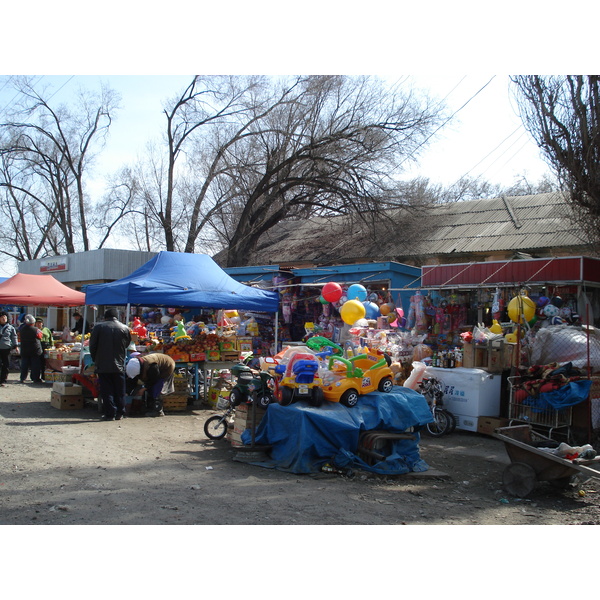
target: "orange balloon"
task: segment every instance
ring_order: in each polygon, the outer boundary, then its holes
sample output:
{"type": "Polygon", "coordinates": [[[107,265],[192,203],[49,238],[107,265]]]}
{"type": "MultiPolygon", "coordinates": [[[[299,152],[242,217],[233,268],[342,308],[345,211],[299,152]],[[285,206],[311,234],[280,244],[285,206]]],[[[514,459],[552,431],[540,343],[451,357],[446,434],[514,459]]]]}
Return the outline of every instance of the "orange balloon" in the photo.
{"type": "Polygon", "coordinates": [[[385,316],[389,314],[393,311],[393,305],[385,303],[380,306],[380,311],[383,316],[385,316]]]}

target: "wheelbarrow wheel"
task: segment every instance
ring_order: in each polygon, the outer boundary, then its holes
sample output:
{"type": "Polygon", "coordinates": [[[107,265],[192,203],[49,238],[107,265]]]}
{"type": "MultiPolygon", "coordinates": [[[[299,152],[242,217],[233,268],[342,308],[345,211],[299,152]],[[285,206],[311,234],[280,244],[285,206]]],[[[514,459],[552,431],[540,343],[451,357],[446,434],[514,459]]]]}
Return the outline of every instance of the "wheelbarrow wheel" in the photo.
{"type": "Polygon", "coordinates": [[[506,491],[512,495],[518,497],[525,497],[533,491],[536,483],[536,473],[534,469],[525,463],[515,462],[508,465],[503,472],[503,486],[506,491]]]}

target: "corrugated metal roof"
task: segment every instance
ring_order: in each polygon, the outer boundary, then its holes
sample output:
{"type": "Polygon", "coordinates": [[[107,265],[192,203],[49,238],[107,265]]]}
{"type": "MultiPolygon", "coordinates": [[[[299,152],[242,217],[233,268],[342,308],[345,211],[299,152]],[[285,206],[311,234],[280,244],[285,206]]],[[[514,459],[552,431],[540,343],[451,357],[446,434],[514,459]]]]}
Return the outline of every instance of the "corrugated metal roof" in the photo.
{"type": "Polygon", "coordinates": [[[396,260],[406,263],[412,257],[437,257],[442,261],[451,256],[516,251],[547,253],[556,248],[569,248],[571,253],[586,246],[578,233],[578,228],[570,219],[571,212],[564,193],[544,194],[475,200],[430,206],[422,209],[400,209],[393,211],[375,229],[380,231],[375,237],[363,222],[349,217],[313,218],[302,221],[283,222],[261,239],[261,246],[249,260],[249,264],[290,264],[308,262],[319,264],[352,262],[357,260],[376,261],[396,260]]]}

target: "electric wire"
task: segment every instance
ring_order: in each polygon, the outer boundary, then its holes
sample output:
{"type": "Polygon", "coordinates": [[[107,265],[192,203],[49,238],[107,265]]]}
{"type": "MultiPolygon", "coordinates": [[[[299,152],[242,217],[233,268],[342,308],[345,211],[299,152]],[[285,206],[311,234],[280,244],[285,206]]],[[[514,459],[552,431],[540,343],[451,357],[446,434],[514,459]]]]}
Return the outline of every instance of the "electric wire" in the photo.
{"type": "MultiPolygon", "coordinates": [[[[444,127],[462,110],[475,98],[489,85],[496,76],[494,74],[486,83],[455,111],[436,129],[420,143],[414,151],[400,162],[398,166],[400,166],[410,158],[414,158],[414,154],[437,133],[444,127]]],[[[453,90],[446,95],[447,98],[453,90]]],[[[460,83],[452,89],[454,89],[461,83],[460,83]]]]}

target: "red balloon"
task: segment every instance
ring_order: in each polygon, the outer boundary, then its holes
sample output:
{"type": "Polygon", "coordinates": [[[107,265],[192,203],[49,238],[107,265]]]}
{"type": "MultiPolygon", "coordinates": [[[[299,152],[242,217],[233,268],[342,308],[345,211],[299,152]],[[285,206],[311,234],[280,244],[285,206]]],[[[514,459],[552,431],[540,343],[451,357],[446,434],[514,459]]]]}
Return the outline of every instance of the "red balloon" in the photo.
{"type": "Polygon", "coordinates": [[[334,282],[329,282],[323,286],[321,295],[326,301],[331,302],[336,302],[342,297],[343,291],[340,285],[334,282]]]}

